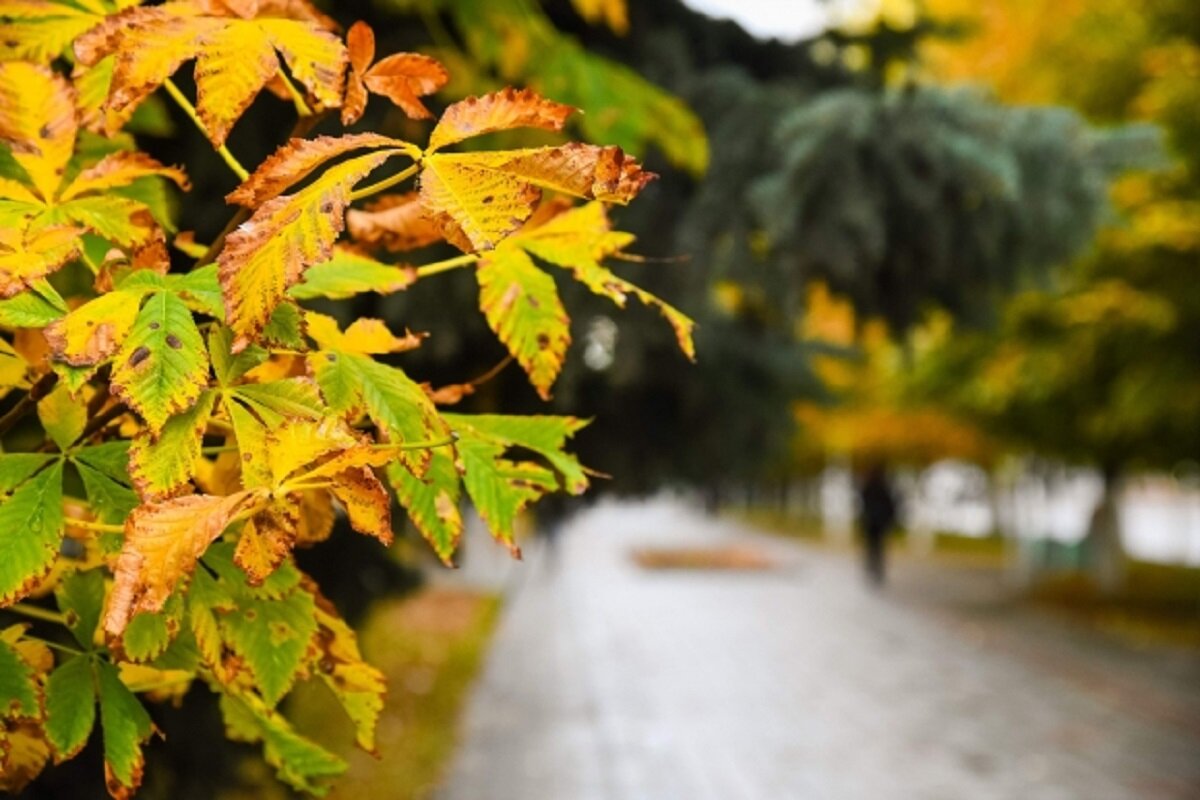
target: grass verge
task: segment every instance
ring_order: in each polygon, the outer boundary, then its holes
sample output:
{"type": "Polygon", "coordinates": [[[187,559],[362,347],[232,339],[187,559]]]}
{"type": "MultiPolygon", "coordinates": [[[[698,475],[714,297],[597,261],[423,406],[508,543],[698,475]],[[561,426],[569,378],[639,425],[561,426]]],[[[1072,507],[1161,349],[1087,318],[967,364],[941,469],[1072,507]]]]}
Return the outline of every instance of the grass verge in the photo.
{"type": "Polygon", "coordinates": [[[369,615],[359,637],[364,657],[387,675],[389,692],[377,732],[379,759],[353,747],[353,727],[324,686],[314,681],[299,688],[290,701],[288,712],[301,730],[345,757],[351,766],[347,774],[338,781],[328,797],[344,799],[385,798],[397,800],[419,800],[430,796],[444,778],[458,741],[459,723],[467,693],[479,672],[496,620],[500,598],[463,589],[431,587],[407,598],[382,604],[369,615]]]}

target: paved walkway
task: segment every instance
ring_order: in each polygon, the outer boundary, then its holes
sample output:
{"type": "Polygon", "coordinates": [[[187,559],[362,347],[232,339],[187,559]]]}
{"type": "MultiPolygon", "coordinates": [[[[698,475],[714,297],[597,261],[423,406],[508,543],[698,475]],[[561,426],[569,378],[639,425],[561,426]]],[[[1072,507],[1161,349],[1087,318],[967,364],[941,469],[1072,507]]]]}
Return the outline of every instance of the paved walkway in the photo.
{"type": "MultiPolygon", "coordinates": [[[[440,800],[789,800],[796,798],[1091,800],[1200,797],[1200,660],[1191,654],[1131,652],[991,601],[981,588],[977,602],[946,604],[924,589],[931,577],[912,564],[897,564],[894,585],[882,594],[865,589],[850,559],[693,515],[678,504],[658,501],[639,505],[600,505],[570,523],[553,564],[539,552],[506,574],[510,599],[465,721],[465,741],[440,800]],[[753,542],[775,557],[779,568],[760,574],[642,571],[628,556],[635,545],[724,543],[753,542]]],[[[487,574],[487,548],[472,547],[467,574],[487,574]]]]}

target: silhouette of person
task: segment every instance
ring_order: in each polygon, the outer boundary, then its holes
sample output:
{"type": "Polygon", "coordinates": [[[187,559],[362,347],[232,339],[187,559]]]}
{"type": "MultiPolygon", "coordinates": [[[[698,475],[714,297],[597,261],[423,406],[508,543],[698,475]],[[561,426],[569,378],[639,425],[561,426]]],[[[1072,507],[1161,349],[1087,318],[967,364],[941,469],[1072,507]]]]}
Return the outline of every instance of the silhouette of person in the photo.
{"type": "Polygon", "coordinates": [[[865,549],[865,565],[868,578],[876,586],[882,585],[885,577],[885,559],[886,539],[897,520],[897,501],[883,464],[876,462],[868,468],[859,489],[860,519],[865,549]]]}

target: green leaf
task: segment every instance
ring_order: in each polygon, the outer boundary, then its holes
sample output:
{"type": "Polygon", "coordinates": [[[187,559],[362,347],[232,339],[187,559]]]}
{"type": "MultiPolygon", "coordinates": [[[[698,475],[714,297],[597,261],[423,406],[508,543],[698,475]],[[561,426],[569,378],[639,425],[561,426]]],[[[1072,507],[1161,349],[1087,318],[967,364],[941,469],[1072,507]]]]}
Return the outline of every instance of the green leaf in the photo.
{"type": "Polygon", "coordinates": [[[122,648],[125,655],[134,662],[146,662],[157,658],[163,654],[171,644],[179,630],[184,610],[184,602],[177,592],[168,599],[161,612],[137,614],[128,624],[122,636],[122,648]]]}
{"type": "Polygon", "coordinates": [[[232,352],[233,332],[224,325],[214,326],[209,338],[209,351],[217,383],[223,387],[230,386],[247,372],[265,362],[269,356],[266,350],[257,346],[249,346],[235,356],[232,352]]]}
{"type": "Polygon", "coordinates": [[[513,539],[516,514],[556,486],[553,473],[544,467],[528,462],[515,462],[501,457],[506,448],[503,444],[477,434],[467,427],[457,431],[460,437],[456,446],[464,471],[464,484],[470,498],[494,538],[507,546],[515,556],[520,552],[513,539]]]}
{"type": "Polygon", "coordinates": [[[30,453],[2,453],[0,457],[0,492],[10,492],[19,485],[23,483],[46,464],[57,457],[52,454],[30,453]]]}
{"type": "Polygon", "coordinates": [[[46,707],[47,717],[45,727],[47,737],[56,752],[56,760],[61,762],[73,758],[84,746],[94,726],[96,713],[96,695],[95,682],[90,658],[86,656],[76,656],[67,660],[50,675],[46,687],[46,707]]]}
{"type": "Polygon", "coordinates": [[[550,389],[561,370],[570,341],[569,318],[560,300],[553,279],[537,267],[524,251],[513,247],[503,247],[491,253],[480,262],[477,274],[480,287],[480,305],[490,326],[517,361],[529,375],[530,381],[543,399],[550,399],[550,389]]]}
{"type": "Polygon", "coordinates": [[[244,660],[267,703],[273,707],[290,691],[304,663],[306,654],[316,632],[315,607],[312,596],[302,591],[293,591],[278,599],[263,599],[245,595],[238,598],[238,608],[232,613],[221,617],[222,630],[233,649],[244,660]]]}
{"type": "Polygon", "coordinates": [[[327,412],[316,385],[308,379],[297,378],[258,384],[244,384],[237,387],[234,394],[236,398],[247,405],[266,421],[271,422],[281,421],[285,418],[321,419],[327,412]]]}
{"type": "Polygon", "coordinates": [[[89,504],[105,524],[122,524],[131,511],[139,505],[139,498],[131,488],[114,480],[107,475],[80,462],[76,466],[82,479],[89,504]]]}
{"type": "Polygon", "coordinates": [[[60,611],[66,615],[68,626],[75,638],[84,649],[91,650],[94,645],[95,632],[103,611],[105,596],[105,583],[103,571],[98,568],[85,572],[74,572],[63,579],[55,588],[56,598],[60,611]]]}
{"type": "Polygon", "coordinates": [[[305,348],[306,344],[303,333],[303,313],[298,306],[290,302],[283,302],[275,308],[260,336],[261,341],[269,345],[285,348],[301,350],[305,348]]]}
{"type": "Polygon", "coordinates": [[[216,264],[210,264],[180,276],[170,276],[170,286],[191,309],[219,320],[224,320],[224,309],[216,264]]]}
{"type": "Polygon", "coordinates": [[[8,299],[0,301],[0,326],[15,327],[42,328],[59,319],[67,313],[66,303],[49,284],[43,281],[38,287],[36,291],[30,290],[8,299]]]}
{"type": "Polygon", "coordinates": [[[74,459],[102,473],[113,480],[126,485],[130,484],[129,463],[129,441],[111,441],[98,445],[81,448],[74,453],[74,459]]]}
{"type": "MultiPolygon", "coordinates": [[[[413,443],[442,439],[448,437],[448,430],[426,393],[399,368],[380,363],[366,355],[333,351],[323,351],[310,356],[309,363],[329,407],[335,412],[352,415],[364,410],[392,443],[413,443]]],[[[424,470],[430,458],[428,449],[415,449],[402,452],[400,459],[408,468],[418,473],[424,470]]]]}
{"type": "Polygon", "coordinates": [[[241,699],[228,694],[221,694],[220,704],[228,735],[232,740],[252,743],[261,741],[264,746],[264,757],[268,764],[276,768],[278,779],[295,789],[319,796],[326,794],[329,787],[323,782],[345,773],[346,764],[338,757],[296,733],[281,714],[264,707],[254,698],[241,699]]]}
{"type": "Polygon", "coordinates": [[[0,605],[8,605],[23,596],[54,566],[62,540],[63,519],[62,506],[62,461],[57,461],[20,486],[0,506],[0,605]]]}
{"type": "Polygon", "coordinates": [[[368,257],[347,250],[337,249],[330,260],[309,268],[304,276],[303,282],[290,287],[289,294],[292,298],[302,300],[319,298],[346,299],[367,292],[374,292],[384,295],[405,289],[415,281],[415,272],[414,268],[387,265],[368,257]]]}
{"type": "Polygon", "coordinates": [[[583,494],[589,483],[586,472],[576,457],[563,451],[567,441],[588,424],[586,421],[571,417],[535,415],[525,416],[491,415],[464,415],[448,414],[443,418],[456,430],[466,428],[506,447],[520,447],[535,452],[547,460],[563,478],[563,489],[572,494],[583,494]]]}
{"type": "Polygon", "coordinates": [[[0,639],[0,719],[24,718],[33,719],[41,716],[41,703],[34,668],[23,659],[14,647],[0,639]]]}
{"type": "Polygon", "coordinates": [[[154,727],[149,715],[140,701],[122,682],[116,668],[106,661],[97,661],[101,724],[104,740],[106,780],[113,794],[114,785],[125,788],[130,795],[141,783],[144,761],[141,745],[153,734],[154,727]]]}
{"type": "Polygon", "coordinates": [[[455,466],[452,448],[435,448],[425,474],[420,479],[402,465],[394,463],[388,466],[387,475],[390,483],[413,523],[444,563],[449,564],[461,538],[463,522],[459,507],[461,495],[461,479],[455,466]]]}
{"type": "Polygon", "coordinates": [[[128,337],[116,357],[112,380],[113,391],[144,418],[152,431],[157,434],[170,417],[191,407],[207,383],[208,365],[205,347],[190,311],[181,299],[170,293],[163,292],[152,296],[141,310],[128,337]]]}
{"type": "Polygon", "coordinates": [[[191,408],[170,418],[155,441],[146,431],[137,435],[130,450],[130,471],[134,485],[144,499],[163,499],[173,495],[191,480],[202,455],[203,436],[218,395],[214,390],[204,390],[191,408]]]}

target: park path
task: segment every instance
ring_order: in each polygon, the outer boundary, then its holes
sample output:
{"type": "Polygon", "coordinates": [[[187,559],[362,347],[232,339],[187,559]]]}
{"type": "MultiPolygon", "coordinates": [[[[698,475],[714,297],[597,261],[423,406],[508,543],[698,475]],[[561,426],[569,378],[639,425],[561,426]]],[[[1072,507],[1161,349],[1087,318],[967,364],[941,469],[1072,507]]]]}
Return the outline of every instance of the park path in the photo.
{"type": "MultiPolygon", "coordinates": [[[[569,522],[553,559],[540,550],[502,575],[509,596],[483,676],[473,692],[464,724],[464,741],[439,800],[782,800],[815,798],[1088,800],[1200,797],[1200,659],[1189,653],[1132,651],[994,601],[986,590],[945,603],[945,591],[928,591],[932,577],[911,564],[896,564],[893,585],[880,594],[864,587],[850,558],[752,532],[731,521],[705,518],[677,501],[637,503],[602,503],[569,522]],[[750,543],[770,554],[777,567],[765,572],[720,573],[642,570],[629,557],[636,545],[750,543]]],[[[469,544],[465,575],[487,574],[490,552],[469,544]]]]}

